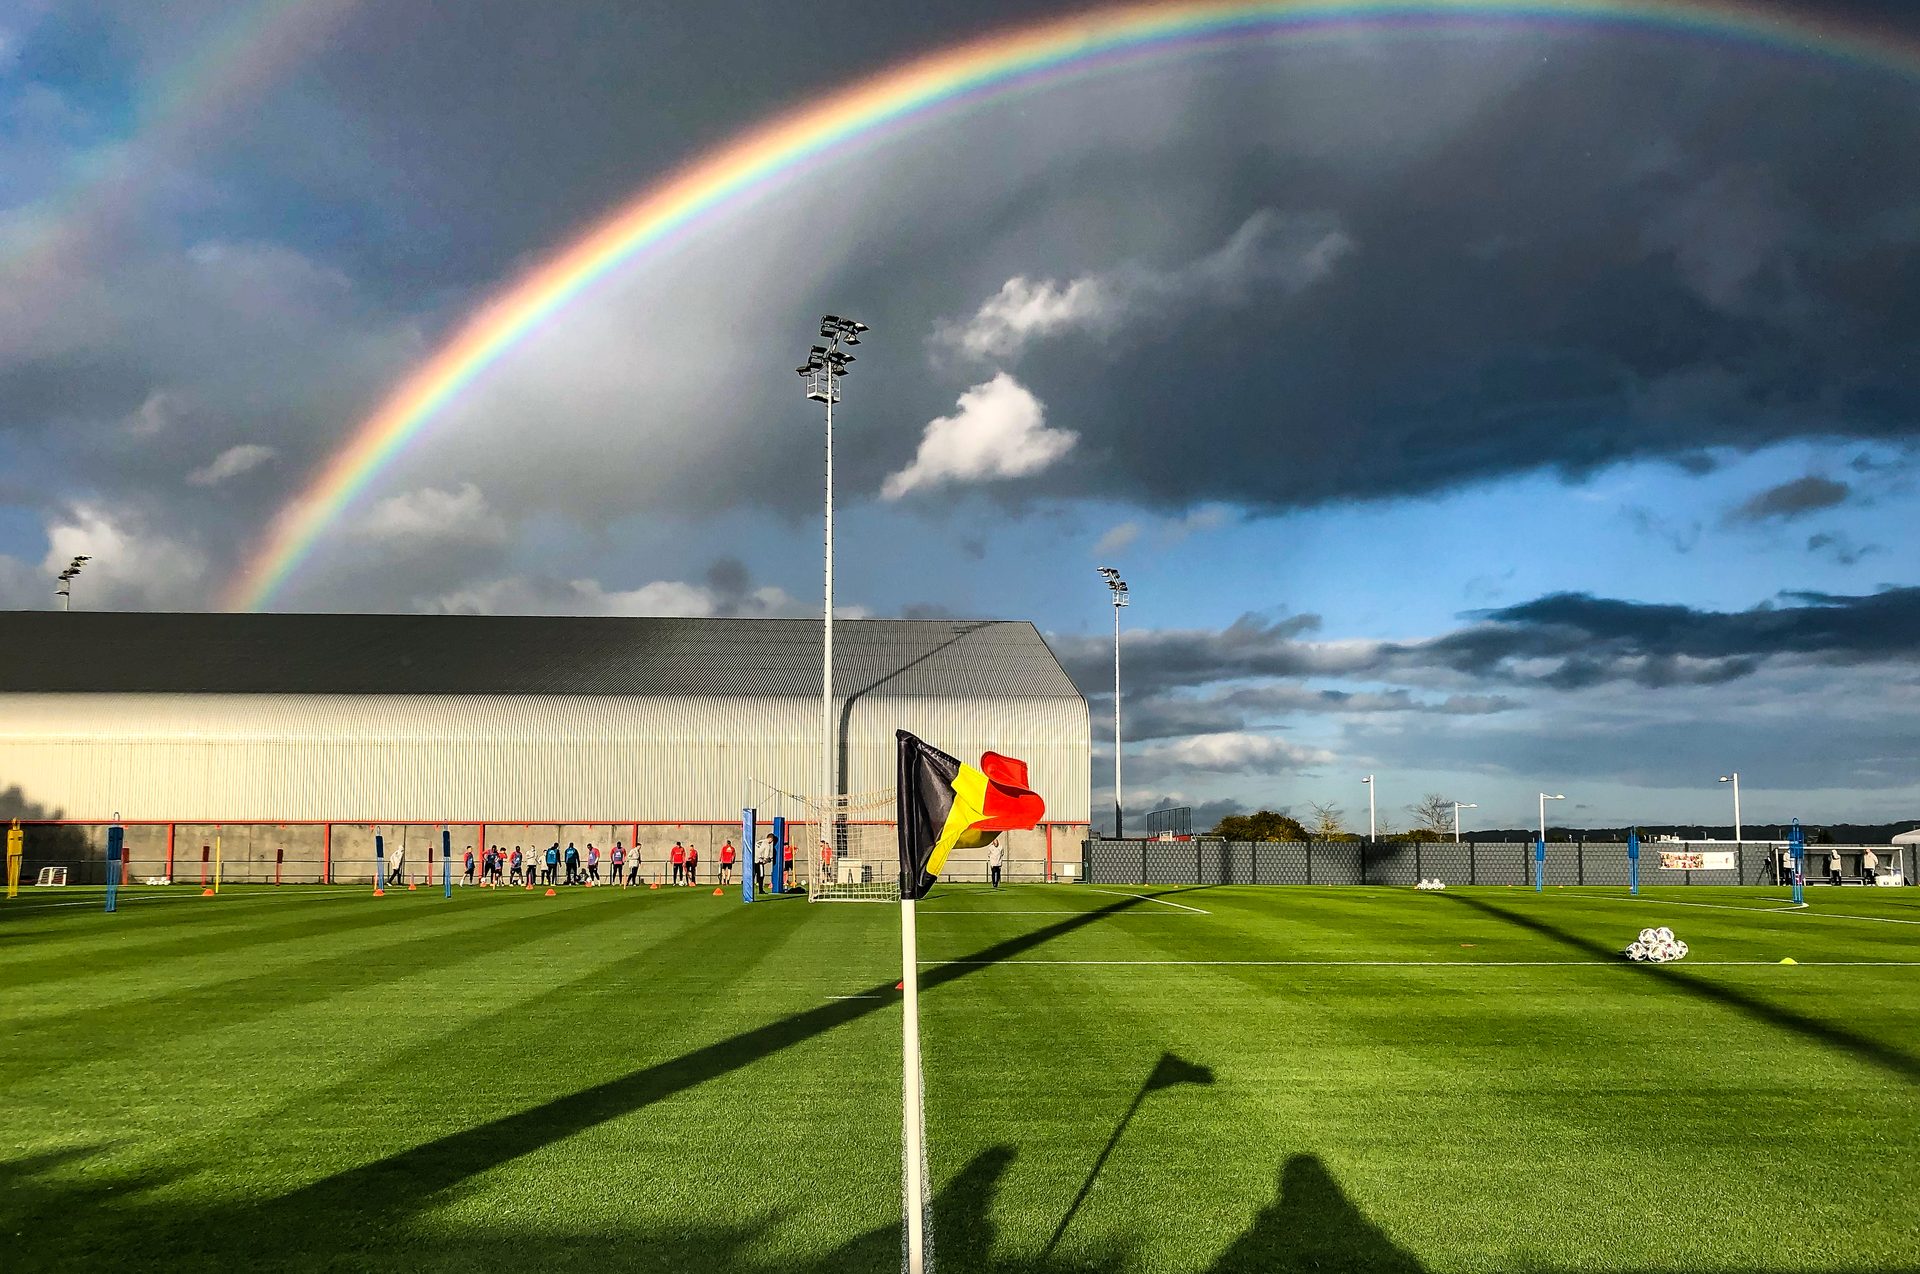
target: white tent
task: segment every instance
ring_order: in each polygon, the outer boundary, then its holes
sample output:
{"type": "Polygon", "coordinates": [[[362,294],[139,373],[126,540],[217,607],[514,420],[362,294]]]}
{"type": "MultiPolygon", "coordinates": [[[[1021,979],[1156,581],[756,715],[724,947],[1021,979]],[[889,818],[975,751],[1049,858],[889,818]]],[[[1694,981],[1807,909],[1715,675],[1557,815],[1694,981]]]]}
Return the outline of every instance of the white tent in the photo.
{"type": "Polygon", "coordinates": [[[1920,846],[1920,828],[1900,834],[1893,837],[1891,843],[1895,845],[1905,846],[1909,845],[1920,846]]]}

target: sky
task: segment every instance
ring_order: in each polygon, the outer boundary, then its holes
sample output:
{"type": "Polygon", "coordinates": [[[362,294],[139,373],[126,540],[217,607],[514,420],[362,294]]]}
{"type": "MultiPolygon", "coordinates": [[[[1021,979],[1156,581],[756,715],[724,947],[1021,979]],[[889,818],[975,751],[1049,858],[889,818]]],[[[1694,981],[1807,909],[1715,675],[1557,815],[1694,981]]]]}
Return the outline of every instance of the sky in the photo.
{"type": "MultiPolygon", "coordinates": [[[[1529,826],[1541,792],[1565,793],[1555,823],[1731,822],[1725,774],[1739,770],[1747,826],[1920,818],[1920,578],[1912,545],[1920,507],[1920,72],[1700,35],[1591,25],[1450,23],[1222,43],[1060,78],[860,139],[630,259],[514,346],[368,485],[268,604],[281,611],[808,616],[820,611],[821,414],[794,374],[827,311],[870,324],[836,416],[837,606],[843,615],[1031,619],[1090,698],[1098,810],[1112,807],[1112,607],[1096,566],[1117,566],[1132,588],[1122,643],[1125,808],[1191,804],[1200,824],[1239,810],[1335,804],[1364,829],[1371,773],[1384,829],[1427,792],[1472,804],[1466,826],[1529,826]]],[[[1006,0],[844,5],[824,29],[775,4],[357,0],[0,1],[0,608],[55,607],[53,575],[80,552],[79,608],[214,610],[276,516],[389,393],[492,297],[654,183],[759,123],[913,57],[1074,9],[1006,0]]],[[[1859,3],[1774,5],[1774,11],[1920,41],[1920,14],[1859,3]]]]}

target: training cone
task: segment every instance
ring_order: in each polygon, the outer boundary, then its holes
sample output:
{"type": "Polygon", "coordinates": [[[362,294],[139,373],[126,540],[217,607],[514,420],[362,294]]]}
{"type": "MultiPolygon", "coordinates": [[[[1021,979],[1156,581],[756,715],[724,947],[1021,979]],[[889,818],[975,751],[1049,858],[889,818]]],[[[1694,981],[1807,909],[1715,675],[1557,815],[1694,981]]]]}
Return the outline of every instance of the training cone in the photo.
{"type": "Polygon", "coordinates": [[[409,891],[417,891],[417,886],[414,882],[409,882],[408,887],[409,891]]]}
{"type": "Polygon", "coordinates": [[[1797,961],[1790,957],[1787,957],[1780,960],[1778,964],[1785,965],[1796,965],[1797,961]]]}
{"type": "Polygon", "coordinates": [[[383,897],[385,891],[380,888],[376,888],[373,892],[373,896],[378,897],[383,897]]]}
{"type": "Polygon", "coordinates": [[[205,888],[202,892],[202,897],[210,897],[214,896],[214,890],[210,888],[205,888]]]}
{"type": "Polygon", "coordinates": [[[649,884],[649,889],[656,890],[660,887],[658,881],[654,881],[649,884]]]}
{"type": "Polygon", "coordinates": [[[713,896],[723,896],[723,889],[717,886],[713,891],[713,896]]]}
{"type": "Polygon", "coordinates": [[[556,889],[552,887],[548,887],[545,892],[545,896],[551,897],[556,895],[556,889]]]}

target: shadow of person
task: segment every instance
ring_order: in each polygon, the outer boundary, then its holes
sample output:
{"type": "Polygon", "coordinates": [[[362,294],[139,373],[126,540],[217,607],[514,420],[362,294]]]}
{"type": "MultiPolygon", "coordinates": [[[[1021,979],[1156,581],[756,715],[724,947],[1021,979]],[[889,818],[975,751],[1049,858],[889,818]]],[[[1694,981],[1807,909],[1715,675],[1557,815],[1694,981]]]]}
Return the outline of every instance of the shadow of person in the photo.
{"type": "Polygon", "coordinates": [[[1253,1225],[1222,1253],[1210,1269],[1210,1274],[1277,1274],[1288,1271],[1363,1271],[1375,1274],[1420,1274],[1425,1268],[1355,1207],[1315,1155],[1296,1155],[1288,1159],[1281,1172],[1278,1199],[1259,1213],[1253,1225]]]}

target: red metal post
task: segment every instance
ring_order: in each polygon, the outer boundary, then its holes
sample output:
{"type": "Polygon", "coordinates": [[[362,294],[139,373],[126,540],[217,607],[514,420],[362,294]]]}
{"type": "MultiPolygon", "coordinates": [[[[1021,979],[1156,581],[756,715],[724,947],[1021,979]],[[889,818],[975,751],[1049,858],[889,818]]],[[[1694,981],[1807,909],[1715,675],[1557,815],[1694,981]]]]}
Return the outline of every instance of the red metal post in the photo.
{"type": "Polygon", "coordinates": [[[1052,856],[1053,824],[1048,822],[1045,826],[1045,866],[1043,879],[1050,884],[1053,880],[1052,856]]]}
{"type": "Polygon", "coordinates": [[[169,822],[166,833],[166,853],[165,878],[171,883],[174,869],[175,825],[169,822]]]}
{"type": "Polygon", "coordinates": [[[331,839],[332,823],[323,823],[322,883],[331,884],[331,839]]]}

